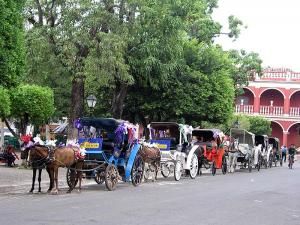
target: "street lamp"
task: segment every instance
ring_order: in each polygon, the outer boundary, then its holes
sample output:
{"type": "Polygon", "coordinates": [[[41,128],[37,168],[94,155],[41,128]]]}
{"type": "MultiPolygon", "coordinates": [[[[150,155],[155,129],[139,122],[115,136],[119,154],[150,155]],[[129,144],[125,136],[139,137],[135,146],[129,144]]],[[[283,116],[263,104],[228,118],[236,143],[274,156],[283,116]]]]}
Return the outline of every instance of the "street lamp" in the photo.
{"type": "Polygon", "coordinates": [[[234,122],[234,125],[233,123],[234,128],[238,128],[237,129],[240,127],[240,123],[238,119],[234,122]]]}
{"type": "Polygon", "coordinates": [[[93,95],[89,95],[86,100],[87,100],[88,107],[91,109],[92,112],[96,104],[97,100],[97,98],[93,95]]]}

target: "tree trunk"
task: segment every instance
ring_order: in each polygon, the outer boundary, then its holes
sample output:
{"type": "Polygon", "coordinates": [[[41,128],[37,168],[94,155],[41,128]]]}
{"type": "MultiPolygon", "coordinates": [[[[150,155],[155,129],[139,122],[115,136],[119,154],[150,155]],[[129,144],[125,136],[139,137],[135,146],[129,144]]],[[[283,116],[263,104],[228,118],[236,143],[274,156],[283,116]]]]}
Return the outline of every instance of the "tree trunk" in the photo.
{"type": "Polygon", "coordinates": [[[11,127],[7,119],[5,118],[3,118],[3,122],[4,121],[6,126],[13,135],[14,137],[19,138],[18,136],[11,127]]]}
{"type": "Polygon", "coordinates": [[[124,101],[126,97],[128,88],[128,85],[125,83],[119,83],[116,88],[114,93],[112,105],[112,116],[117,119],[121,119],[123,112],[124,105],[124,101]]]}
{"type": "Polygon", "coordinates": [[[68,138],[69,140],[76,139],[77,139],[77,130],[74,126],[74,121],[79,118],[83,116],[84,110],[84,77],[82,76],[78,76],[80,77],[75,77],[72,82],[71,101],[70,112],[69,117],[69,121],[68,138]]]}

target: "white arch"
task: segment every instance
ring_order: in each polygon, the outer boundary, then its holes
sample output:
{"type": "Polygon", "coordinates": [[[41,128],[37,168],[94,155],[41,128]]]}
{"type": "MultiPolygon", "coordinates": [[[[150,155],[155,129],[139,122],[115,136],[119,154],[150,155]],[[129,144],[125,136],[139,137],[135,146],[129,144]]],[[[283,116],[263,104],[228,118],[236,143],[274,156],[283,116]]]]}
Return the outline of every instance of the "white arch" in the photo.
{"type": "Polygon", "coordinates": [[[279,122],[271,120],[271,122],[273,122],[277,124],[282,128],[282,132],[284,132],[285,131],[282,125],[282,124],[279,123],[279,122]]]}
{"type": "Polygon", "coordinates": [[[247,87],[243,87],[243,89],[247,89],[249,91],[253,94],[254,98],[256,97],[255,93],[249,88],[247,87]]]}
{"type": "Polygon", "coordinates": [[[295,125],[298,124],[300,124],[300,121],[296,122],[290,125],[287,130],[289,133],[290,128],[295,125]]]}
{"type": "Polygon", "coordinates": [[[268,88],[264,90],[263,90],[259,96],[260,99],[261,97],[261,95],[268,90],[277,90],[278,91],[283,95],[284,99],[286,98],[285,94],[279,89],[275,88],[268,88]]]}
{"type": "Polygon", "coordinates": [[[291,99],[291,98],[296,92],[300,92],[300,88],[299,90],[296,90],[291,93],[293,94],[290,94],[289,99],[291,99]]]}

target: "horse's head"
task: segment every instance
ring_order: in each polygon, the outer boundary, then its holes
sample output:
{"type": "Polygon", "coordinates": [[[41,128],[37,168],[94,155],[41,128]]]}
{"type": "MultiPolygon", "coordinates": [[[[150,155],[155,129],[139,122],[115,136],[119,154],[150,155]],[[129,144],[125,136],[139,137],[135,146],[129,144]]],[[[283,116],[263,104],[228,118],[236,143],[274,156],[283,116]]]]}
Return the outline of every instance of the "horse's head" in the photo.
{"type": "Polygon", "coordinates": [[[29,165],[31,165],[35,162],[41,161],[47,158],[49,154],[48,148],[44,146],[39,146],[36,145],[28,147],[23,150],[21,155],[21,159],[25,159],[28,161],[29,165]]]}
{"type": "Polygon", "coordinates": [[[239,140],[234,138],[232,138],[231,141],[230,148],[229,146],[230,150],[237,150],[239,145],[239,140]]]}

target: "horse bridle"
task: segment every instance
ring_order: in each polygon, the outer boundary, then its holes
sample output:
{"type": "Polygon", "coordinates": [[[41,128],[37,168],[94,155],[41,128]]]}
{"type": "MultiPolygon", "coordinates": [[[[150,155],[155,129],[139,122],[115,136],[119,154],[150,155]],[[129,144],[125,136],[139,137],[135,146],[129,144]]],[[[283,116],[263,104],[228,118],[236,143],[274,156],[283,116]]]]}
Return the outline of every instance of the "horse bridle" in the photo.
{"type": "Polygon", "coordinates": [[[26,162],[32,163],[31,164],[31,166],[36,169],[40,169],[45,168],[47,164],[48,164],[52,161],[50,157],[50,148],[48,146],[44,146],[36,145],[37,146],[32,146],[29,148],[25,149],[26,152],[27,150],[29,155],[29,151],[36,150],[34,151],[38,151],[34,148],[36,147],[47,148],[48,152],[47,156],[43,157],[39,157],[37,160],[36,157],[31,160],[31,162],[27,161],[28,157],[27,156],[26,162]],[[38,166],[35,166],[36,165],[38,166]]]}

